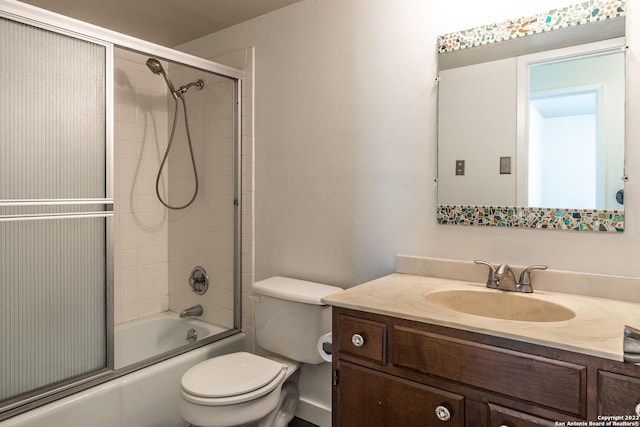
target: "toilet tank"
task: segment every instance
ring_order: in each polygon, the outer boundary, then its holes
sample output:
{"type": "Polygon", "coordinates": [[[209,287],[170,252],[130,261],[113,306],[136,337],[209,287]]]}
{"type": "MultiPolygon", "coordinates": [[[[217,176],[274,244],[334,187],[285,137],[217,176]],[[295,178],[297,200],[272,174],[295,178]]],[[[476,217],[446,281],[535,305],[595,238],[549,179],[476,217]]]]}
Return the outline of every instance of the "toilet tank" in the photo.
{"type": "Polygon", "coordinates": [[[277,276],[255,282],[252,288],[255,296],[254,307],[255,334],[258,346],[266,350],[302,363],[317,364],[324,362],[317,350],[318,339],[323,335],[331,331],[331,307],[323,304],[321,298],[343,290],[341,288],[313,282],[277,276]]]}

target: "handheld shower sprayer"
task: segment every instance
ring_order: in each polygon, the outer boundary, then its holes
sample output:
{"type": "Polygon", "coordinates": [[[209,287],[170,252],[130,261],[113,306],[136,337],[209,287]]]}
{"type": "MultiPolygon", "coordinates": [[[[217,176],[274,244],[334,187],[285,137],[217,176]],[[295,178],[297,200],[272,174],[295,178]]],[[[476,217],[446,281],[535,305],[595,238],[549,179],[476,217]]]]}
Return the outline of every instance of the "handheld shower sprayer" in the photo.
{"type": "Polygon", "coordinates": [[[150,58],[145,62],[148,67],[154,74],[163,76],[168,87],[173,97],[176,98],[178,96],[172,83],[159,60],[155,58],[150,58]]]}
{"type": "Polygon", "coordinates": [[[159,60],[155,58],[149,58],[146,62],[146,64],[153,73],[157,75],[162,75],[173,97],[176,98],[180,97],[185,93],[193,86],[196,86],[198,90],[202,90],[204,86],[204,82],[200,79],[194,82],[189,83],[182,86],[177,90],[175,88],[159,60]]]}
{"type": "Polygon", "coordinates": [[[170,209],[178,210],[186,208],[193,203],[198,193],[199,184],[194,154],[190,134],[188,120],[187,107],[184,95],[192,86],[196,86],[198,90],[202,90],[204,86],[204,82],[200,80],[183,85],[177,91],[174,87],[171,81],[159,60],[155,58],[150,58],[145,62],[149,69],[156,75],[162,75],[175,102],[175,108],[172,128],[167,147],[156,177],[156,194],[159,201],[166,207],[170,209]],[[186,203],[180,206],[171,205],[163,199],[160,193],[160,184],[162,172],[167,161],[174,139],[178,115],[178,100],[182,101],[184,116],[185,128],[193,171],[195,188],[191,199],[186,203]]]}

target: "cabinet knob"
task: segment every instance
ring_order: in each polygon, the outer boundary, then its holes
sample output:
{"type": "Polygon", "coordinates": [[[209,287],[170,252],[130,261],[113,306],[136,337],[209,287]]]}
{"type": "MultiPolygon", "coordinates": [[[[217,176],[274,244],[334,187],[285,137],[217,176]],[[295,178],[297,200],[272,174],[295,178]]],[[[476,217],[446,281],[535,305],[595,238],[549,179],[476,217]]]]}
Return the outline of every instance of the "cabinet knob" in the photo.
{"type": "Polygon", "coordinates": [[[352,344],[357,347],[363,347],[365,343],[365,341],[362,335],[358,334],[354,334],[351,339],[352,344]]]}
{"type": "Polygon", "coordinates": [[[451,416],[450,411],[444,406],[437,406],[435,410],[435,413],[437,417],[440,421],[446,421],[450,420],[451,416]]]}
{"type": "Polygon", "coordinates": [[[640,416],[640,403],[638,403],[635,407],[635,414],[639,416],[640,416]]]}

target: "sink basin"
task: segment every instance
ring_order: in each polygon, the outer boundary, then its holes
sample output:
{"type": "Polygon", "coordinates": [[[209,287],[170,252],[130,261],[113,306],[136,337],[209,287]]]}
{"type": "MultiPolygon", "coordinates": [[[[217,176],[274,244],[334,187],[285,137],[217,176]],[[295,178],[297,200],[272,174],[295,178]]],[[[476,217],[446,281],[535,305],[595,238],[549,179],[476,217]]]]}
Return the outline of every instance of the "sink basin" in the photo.
{"type": "Polygon", "coordinates": [[[429,292],[426,296],[427,302],[455,311],[485,317],[517,321],[540,322],[555,322],[569,320],[575,317],[575,313],[567,307],[554,303],[523,294],[499,291],[451,290],[429,292]]]}

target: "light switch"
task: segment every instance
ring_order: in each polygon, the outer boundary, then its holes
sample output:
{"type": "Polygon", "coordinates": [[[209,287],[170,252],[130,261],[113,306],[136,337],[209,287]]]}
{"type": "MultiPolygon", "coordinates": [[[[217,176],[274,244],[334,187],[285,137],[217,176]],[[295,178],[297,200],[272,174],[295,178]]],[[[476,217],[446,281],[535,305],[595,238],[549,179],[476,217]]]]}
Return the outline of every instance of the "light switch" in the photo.
{"type": "Polygon", "coordinates": [[[460,176],[465,175],[465,160],[456,160],[455,165],[455,174],[456,176],[460,176]]]}
{"type": "Polygon", "coordinates": [[[511,174],[511,157],[500,157],[500,174],[511,174]]]}

